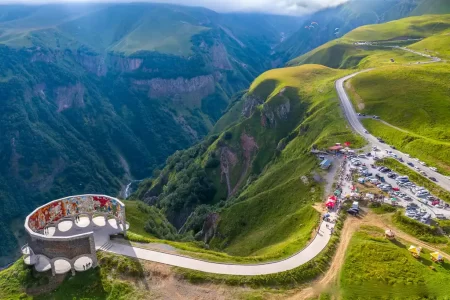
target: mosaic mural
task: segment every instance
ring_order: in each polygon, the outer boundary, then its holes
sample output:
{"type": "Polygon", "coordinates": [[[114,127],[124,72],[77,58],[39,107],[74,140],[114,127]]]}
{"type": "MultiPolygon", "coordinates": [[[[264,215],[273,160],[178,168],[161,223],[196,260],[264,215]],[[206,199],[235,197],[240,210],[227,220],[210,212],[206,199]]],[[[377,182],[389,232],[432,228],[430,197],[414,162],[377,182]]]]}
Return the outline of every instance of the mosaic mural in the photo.
{"type": "Polygon", "coordinates": [[[76,215],[82,213],[92,214],[93,213],[107,213],[116,217],[122,222],[124,219],[124,207],[116,199],[105,196],[99,196],[85,195],[83,196],[77,196],[64,198],[57,201],[52,202],[47,205],[42,207],[30,216],[28,225],[34,232],[44,229],[47,224],[51,222],[55,222],[65,217],[76,215]]]}

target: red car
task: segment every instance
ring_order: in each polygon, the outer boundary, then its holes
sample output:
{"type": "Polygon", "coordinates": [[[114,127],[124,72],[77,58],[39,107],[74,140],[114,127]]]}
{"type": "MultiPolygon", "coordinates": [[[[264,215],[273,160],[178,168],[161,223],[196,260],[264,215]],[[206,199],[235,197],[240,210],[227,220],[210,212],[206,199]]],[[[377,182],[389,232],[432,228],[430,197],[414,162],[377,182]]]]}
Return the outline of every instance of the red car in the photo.
{"type": "Polygon", "coordinates": [[[392,190],[395,191],[400,191],[399,187],[393,187],[392,190]]]}

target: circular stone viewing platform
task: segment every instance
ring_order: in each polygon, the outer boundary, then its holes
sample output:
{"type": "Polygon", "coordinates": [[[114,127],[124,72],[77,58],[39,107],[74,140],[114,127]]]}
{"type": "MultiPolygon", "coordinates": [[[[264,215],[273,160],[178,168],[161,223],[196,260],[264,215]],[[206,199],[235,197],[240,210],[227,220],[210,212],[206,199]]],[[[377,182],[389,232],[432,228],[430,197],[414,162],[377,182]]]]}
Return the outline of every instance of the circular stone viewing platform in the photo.
{"type": "Polygon", "coordinates": [[[51,269],[53,275],[66,273],[70,271],[74,274],[97,266],[97,260],[96,251],[109,241],[111,235],[122,234],[126,235],[126,231],[129,227],[125,219],[125,205],[118,199],[104,195],[78,195],[52,201],[38,208],[26,217],[24,226],[27,233],[29,242],[21,248],[26,265],[34,265],[37,272],[45,272],[51,269]]]}

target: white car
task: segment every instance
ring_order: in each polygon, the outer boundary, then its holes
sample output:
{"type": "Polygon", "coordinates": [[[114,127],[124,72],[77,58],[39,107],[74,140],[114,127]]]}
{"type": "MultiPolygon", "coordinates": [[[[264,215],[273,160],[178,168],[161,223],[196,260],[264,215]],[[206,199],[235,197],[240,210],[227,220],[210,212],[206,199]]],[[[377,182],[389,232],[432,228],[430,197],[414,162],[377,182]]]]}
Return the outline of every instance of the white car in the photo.
{"type": "Polygon", "coordinates": [[[430,169],[431,170],[435,172],[437,172],[437,168],[433,167],[429,167],[430,169]]]}
{"type": "Polygon", "coordinates": [[[404,154],[409,158],[412,156],[409,154],[404,154]]]}
{"type": "Polygon", "coordinates": [[[419,163],[424,166],[426,166],[426,163],[421,161],[419,163]]]}
{"type": "Polygon", "coordinates": [[[418,162],[421,161],[417,158],[413,158],[414,161],[418,162]]]}

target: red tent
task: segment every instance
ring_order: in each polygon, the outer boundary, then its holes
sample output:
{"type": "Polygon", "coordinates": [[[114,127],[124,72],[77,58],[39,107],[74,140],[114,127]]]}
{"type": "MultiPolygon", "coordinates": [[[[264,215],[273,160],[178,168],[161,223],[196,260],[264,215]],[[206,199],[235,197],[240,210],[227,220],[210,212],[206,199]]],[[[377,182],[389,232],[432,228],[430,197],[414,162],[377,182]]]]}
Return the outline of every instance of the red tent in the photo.
{"type": "Polygon", "coordinates": [[[325,207],[332,208],[335,206],[335,202],[331,201],[327,201],[325,205],[327,206],[325,207]]]}

